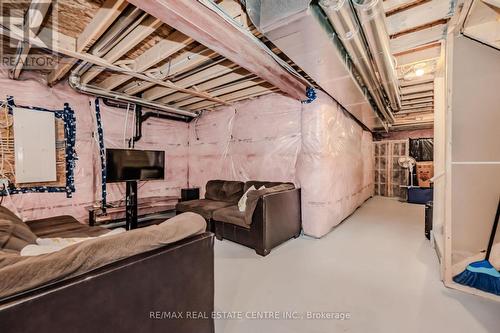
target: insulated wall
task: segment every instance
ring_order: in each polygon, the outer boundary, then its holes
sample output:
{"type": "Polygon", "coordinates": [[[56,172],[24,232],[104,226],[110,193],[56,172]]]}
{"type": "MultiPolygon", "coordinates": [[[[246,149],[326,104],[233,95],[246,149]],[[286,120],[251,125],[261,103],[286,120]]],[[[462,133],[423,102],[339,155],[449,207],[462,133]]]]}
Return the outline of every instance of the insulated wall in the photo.
{"type": "Polygon", "coordinates": [[[285,181],[296,182],[296,161],[301,145],[301,103],[291,98],[273,94],[256,99],[237,103],[233,106],[220,108],[215,111],[205,113],[199,120],[191,122],[189,133],[189,178],[190,186],[200,187],[203,194],[206,182],[211,179],[221,179],[246,181],[251,180],[285,181]]]}
{"type": "Polygon", "coordinates": [[[329,97],[320,92],[317,100],[310,104],[304,106],[302,114],[302,150],[297,168],[302,191],[302,221],[304,232],[312,237],[321,237],[347,217],[358,207],[373,194],[373,158],[371,133],[365,131],[350,117],[341,108],[338,104],[329,97]]]}
{"type": "MultiPolygon", "coordinates": [[[[66,214],[72,215],[83,222],[88,216],[86,207],[93,205],[101,199],[101,174],[98,144],[95,139],[94,131],[96,131],[94,98],[74,92],[65,82],[50,89],[39,77],[27,72],[23,74],[23,80],[12,80],[8,78],[6,70],[0,70],[0,100],[5,101],[7,95],[13,96],[16,105],[41,107],[47,109],[61,110],[66,102],[74,111],[76,119],[76,151],[78,158],[75,169],[75,184],[76,190],[72,198],[67,198],[65,193],[39,193],[17,194],[4,198],[3,205],[18,211],[22,219],[34,219],[66,214]]],[[[144,197],[160,195],[180,195],[180,188],[187,185],[187,150],[188,124],[151,118],[143,124],[143,138],[136,144],[136,148],[161,149],[166,151],[166,180],[140,183],[139,197],[144,197]]],[[[107,107],[101,102],[105,146],[110,148],[125,147],[123,132],[125,121],[125,110],[107,107]]],[[[108,201],[124,199],[124,184],[109,184],[108,189],[108,201]]],[[[125,135],[130,138],[133,118],[130,112],[129,123],[129,130],[125,135]]]]}
{"type": "Polygon", "coordinates": [[[198,120],[190,124],[189,178],[190,186],[201,187],[202,192],[207,181],[211,179],[289,181],[301,187],[302,199],[302,221],[305,234],[315,237],[322,237],[348,216],[368,198],[373,194],[373,158],[371,133],[365,131],[328,96],[318,91],[319,98],[310,104],[303,105],[297,101],[280,95],[274,94],[243,102],[205,114],[198,120]]]}
{"type": "MultiPolygon", "coordinates": [[[[209,112],[189,124],[150,118],[143,124],[143,137],[134,147],[141,149],[157,149],[166,151],[166,180],[140,183],[139,197],[166,195],[179,196],[181,186],[200,187],[203,193],[207,181],[211,179],[289,181],[301,187],[303,226],[306,234],[320,238],[348,216],[373,193],[372,135],[365,131],[329,97],[318,91],[318,99],[311,103],[303,105],[299,101],[277,94],[272,94],[255,99],[241,102],[209,112]]],[[[100,201],[101,195],[101,173],[98,144],[95,138],[96,124],[94,98],[74,92],[64,83],[51,88],[35,79],[12,81],[4,74],[0,79],[0,89],[4,95],[13,95],[17,105],[35,106],[51,109],[61,109],[66,101],[75,112],[77,129],[75,183],[76,191],[71,198],[66,198],[66,193],[42,193],[16,194],[4,199],[4,205],[17,209],[24,219],[33,219],[68,214],[84,221],[88,216],[86,208],[100,201]]],[[[128,139],[132,136],[134,114],[125,110],[108,107],[101,103],[105,147],[110,148],[124,148],[128,139]]],[[[108,184],[108,202],[124,198],[124,184],[108,184]]],[[[31,74],[27,73],[22,76],[29,78],[31,74]]]]}

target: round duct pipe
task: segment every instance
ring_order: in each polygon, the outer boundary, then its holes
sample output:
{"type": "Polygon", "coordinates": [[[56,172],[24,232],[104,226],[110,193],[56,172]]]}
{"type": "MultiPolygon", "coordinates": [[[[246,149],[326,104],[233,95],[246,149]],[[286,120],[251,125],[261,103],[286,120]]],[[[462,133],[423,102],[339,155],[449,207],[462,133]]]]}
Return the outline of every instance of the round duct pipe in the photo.
{"type": "Polygon", "coordinates": [[[373,57],[377,71],[378,71],[382,85],[386,93],[393,110],[399,110],[401,107],[401,102],[398,79],[396,74],[395,63],[390,47],[389,39],[387,29],[385,22],[385,12],[381,0],[352,0],[357,14],[362,26],[363,32],[373,57]]]}
{"type": "Polygon", "coordinates": [[[362,38],[361,31],[354,11],[349,0],[322,0],[318,3],[326,14],[336,33],[350,57],[357,71],[360,75],[364,82],[377,107],[386,120],[391,124],[395,121],[391,111],[385,104],[382,99],[383,94],[377,81],[374,68],[362,38]]]}
{"type": "Polygon", "coordinates": [[[143,99],[138,97],[132,96],[117,92],[113,92],[99,88],[94,86],[81,84],[80,77],[74,73],[72,73],[68,80],[70,87],[78,92],[97,96],[128,103],[140,105],[144,107],[169,114],[180,115],[195,118],[201,114],[196,111],[189,111],[143,99]]]}

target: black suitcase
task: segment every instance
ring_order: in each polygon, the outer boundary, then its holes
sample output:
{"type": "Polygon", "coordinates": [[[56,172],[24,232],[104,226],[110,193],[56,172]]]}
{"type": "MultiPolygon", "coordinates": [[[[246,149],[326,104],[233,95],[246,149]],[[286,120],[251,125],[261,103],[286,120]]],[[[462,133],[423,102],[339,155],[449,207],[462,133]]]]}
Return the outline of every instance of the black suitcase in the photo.
{"type": "Polygon", "coordinates": [[[430,201],[426,203],[425,208],[425,237],[430,240],[430,233],[432,229],[433,211],[433,201],[430,201]]]}

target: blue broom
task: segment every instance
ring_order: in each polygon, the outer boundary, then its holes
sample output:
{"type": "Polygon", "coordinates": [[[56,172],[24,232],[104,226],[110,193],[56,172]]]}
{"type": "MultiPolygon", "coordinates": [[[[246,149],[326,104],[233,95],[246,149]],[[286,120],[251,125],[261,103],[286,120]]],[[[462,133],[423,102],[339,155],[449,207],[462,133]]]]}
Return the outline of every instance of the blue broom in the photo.
{"type": "Polygon", "coordinates": [[[461,273],[453,277],[453,281],[460,284],[476,288],[483,291],[495,294],[500,296],[500,272],[497,271],[489,261],[490,256],[500,216],[500,199],[498,206],[495,219],[487,248],[485,260],[474,262],[468,265],[466,269],[461,273]]]}

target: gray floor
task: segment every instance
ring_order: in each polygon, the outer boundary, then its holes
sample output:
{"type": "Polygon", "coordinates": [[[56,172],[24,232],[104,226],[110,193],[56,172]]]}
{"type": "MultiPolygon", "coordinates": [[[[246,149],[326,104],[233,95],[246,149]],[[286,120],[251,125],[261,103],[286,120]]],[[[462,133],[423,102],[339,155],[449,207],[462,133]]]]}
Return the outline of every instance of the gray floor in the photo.
{"type": "Polygon", "coordinates": [[[216,333],[297,332],[303,333],[330,332],[450,332],[459,333],[500,332],[500,303],[465,294],[445,288],[439,279],[437,257],[423,234],[423,206],[400,203],[391,199],[376,197],[367,202],[333,232],[319,240],[302,236],[298,239],[290,241],[275,249],[265,258],[257,256],[254,251],[228,241],[216,241],[215,249],[216,291],[215,304],[217,315],[243,319],[216,320],[216,333]],[[322,313],[342,312],[351,314],[349,320],[317,319],[307,319],[307,312],[322,313]],[[279,312],[273,315],[280,319],[256,320],[256,316],[272,316],[267,312],[279,312]],[[293,315],[295,319],[282,319],[286,315],[293,315]]]}

